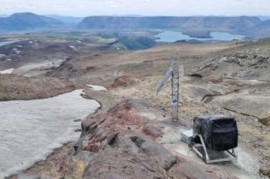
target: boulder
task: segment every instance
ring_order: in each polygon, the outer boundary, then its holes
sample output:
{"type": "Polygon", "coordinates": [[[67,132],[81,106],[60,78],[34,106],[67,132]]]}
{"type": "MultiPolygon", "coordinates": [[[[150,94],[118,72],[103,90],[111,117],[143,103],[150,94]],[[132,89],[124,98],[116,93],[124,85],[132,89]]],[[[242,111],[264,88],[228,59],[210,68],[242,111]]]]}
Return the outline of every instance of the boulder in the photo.
{"type": "Polygon", "coordinates": [[[97,156],[86,169],[83,176],[84,179],[93,179],[91,178],[100,179],[125,179],[152,178],[167,178],[166,172],[164,168],[160,164],[158,158],[150,157],[146,157],[145,155],[128,151],[119,150],[119,149],[110,148],[104,151],[97,156]]]}

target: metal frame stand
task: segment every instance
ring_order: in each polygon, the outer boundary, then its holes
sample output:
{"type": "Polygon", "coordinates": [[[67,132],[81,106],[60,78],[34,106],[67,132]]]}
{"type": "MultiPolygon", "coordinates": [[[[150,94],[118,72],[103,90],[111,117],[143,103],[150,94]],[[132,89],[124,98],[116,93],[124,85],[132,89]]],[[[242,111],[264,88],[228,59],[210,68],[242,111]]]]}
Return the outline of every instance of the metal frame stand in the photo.
{"type": "Polygon", "coordinates": [[[207,148],[204,141],[202,136],[198,134],[201,144],[197,143],[192,146],[192,148],[197,155],[205,161],[205,163],[209,164],[210,163],[216,163],[221,162],[234,161],[237,157],[237,155],[235,153],[234,149],[224,151],[220,152],[216,152],[209,149],[207,149],[207,148]],[[204,151],[200,151],[199,148],[202,148],[203,150],[204,151]],[[215,156],[212,155],[214,152],[215,156]],[[219,157],[216,157],[217,156],[219,157]]]}

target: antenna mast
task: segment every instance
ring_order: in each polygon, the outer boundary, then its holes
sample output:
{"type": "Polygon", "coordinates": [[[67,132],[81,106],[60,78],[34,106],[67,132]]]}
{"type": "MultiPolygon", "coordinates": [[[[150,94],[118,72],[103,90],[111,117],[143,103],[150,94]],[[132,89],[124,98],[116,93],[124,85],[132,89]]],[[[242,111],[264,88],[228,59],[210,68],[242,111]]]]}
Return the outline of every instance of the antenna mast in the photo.
{"type": "Polygon", "coordinates": [[[171,106],[172,104],[171,112],[172,120],[174,121],[178,121],[178,105],[180,101],[179,98],[179,92],[180,88],[179,81],[180,75],[183,75],[184,71],[183,66],[180,65],[180,62],[173,60],[170,66],[165,75],[159,83],[156,90],[157,94],[166,86],[167,82],[170,78],[171,76],[171,106]]]}
{"type": "Polygon", "coordinates": [[[172,107],[171,112],[172,120],[174,121],[178,121],[178,113],[179,95],[179,74],[180,76],[179,69],[180,65],[179,64],[177,61],[173,60],[172,63],[171,67],[172,69],[171,87],[171,100],[172,107]]]}

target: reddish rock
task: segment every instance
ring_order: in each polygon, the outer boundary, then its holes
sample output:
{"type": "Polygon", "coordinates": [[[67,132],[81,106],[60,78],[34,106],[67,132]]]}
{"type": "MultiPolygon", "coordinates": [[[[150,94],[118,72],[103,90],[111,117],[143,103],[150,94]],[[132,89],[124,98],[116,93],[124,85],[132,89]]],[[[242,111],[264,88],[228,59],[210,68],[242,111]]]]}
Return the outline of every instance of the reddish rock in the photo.
{"type": "Polygon", "coordinates": [[[135,154],[131,152],[112,149],[103,152],[102,155],[97,156],[85,170],[83,178],[86,179],[93,179],[91,178],[100,179],[127,179],[154,178],[167,178],[166,172],[159,163],[158,159],[147,157],[141,154],[135,154]]]}
{"type": "MultiPolygon", "coordinates": [[[[147,104],[139,102],[135,100],[126,100],[121,102],[112,108],[106,113],[88,119],[82,123],[83,129],[88,133],[87,136],[83,142],[82,149],[95,153],[95,157],[91,161],[84,171],[83,179],[92,179],[90,178],[100,179],[113,178],[122,179],[153,178],[191,178],[231,178],[215,169],[205,166],[203,166],[189,162],[184,158],[178,157],[178,159],[169,152],[166,148],[154,141],[158,137],[162,136],[162,127],[159,123],[151,122],[140,115],[140,112],[145,112],[147,104]]],[[[148,106],[147,110],[151,108],[148,106]]]]}
{"type": "Polygon", "coordinates": [[[142,132],[146,135],[152,137],[154,139],[155,139],[162,136],[163,135],[162,126],[156,124],[150,123],[148,124],[147,124],[142,128],[142,132]]]}
{"type": "Polygon", "coordinates": [[[139,81],[138,79],[132,76],[126,75],[122,75],[124,76],[120,76],[114,79],[109,85],[110,88],[125,87],[133,85],[138,81],[139,81]]]}
{"type": "Polygon", "coordinates": [[[89,135],[87,137],[87,141],[84,141],[82,149],[92,152],[98,152],[101,148],[103,146],[107,144],[109,138],[118,133],[138,134],[142,133],[140,128],[144,125],[145,119],[139,115],[137,110],[130,101],[126,100],[118,104],[109,110],[108,112],[86,120],[82,123],[83,129],[88,131],[89,135]]]}

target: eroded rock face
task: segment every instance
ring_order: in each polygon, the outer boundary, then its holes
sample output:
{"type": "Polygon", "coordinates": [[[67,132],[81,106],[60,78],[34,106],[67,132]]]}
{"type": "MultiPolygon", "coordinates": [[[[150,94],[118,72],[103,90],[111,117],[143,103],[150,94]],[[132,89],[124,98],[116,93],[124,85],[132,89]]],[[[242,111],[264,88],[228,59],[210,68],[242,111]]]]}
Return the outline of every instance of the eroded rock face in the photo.
{"type": "Polygon", "coordinates": [[[144,139],[137,136],[134,136],[130,139],[134,142],[136,142],[137,147],[139,147],[139,153],[146,154],[146,156],[151,157],[159,158],[160,163],[164,169],[168,170],[172,166],[176,163],[176,158],[166,149],[161,145],[155,142],[150,140],[144,141],[144,139]],[[139,145],[138,144],[139,141],[139,145]]]}
{"type": "Polygon", "coordinates": [[[200,74],[208,75],[211,74],[226,76],[235,77],[246,79],[257,79],[269,81],[270,79],[269,72],[268,74],[269,69],[270,59],[269,53],[266,51],[256,49],[253,47],[248,47],[248,45],[246,50],[238,50],[237,53],[232,53],[232,52],[228,54],[224,53],[223,56],[209,60],[209,61],[201,65],[197,70],[200,74]]]}
{"type": "Polygon", "coordinates": [[[87,138],[83,143],[82,149],[96,153],[97,157],[89,164],[84,173],[84,178],[163,178],[167,178],[166,170],[168,169],[176,163],[176,157],[174,156],[166,149],[161,145],[152,140],[162,135],[162,130],[159,125],[150,122],[145,118],[140,115],[140,112],[146,110],[143,108],[147,108],[147,104],[141,103],[134,100],[127,100],[118,104],[112,108],[106,113],[87,120],[83,122],[84,128],[89,131],[87,138]]]}
{"type": "Polygon", "coordinates": [[[137,154],[128,151],[124,151],[111,149],[105,151],[94,160],[86,169],[83,178],[86,179],[90,179],[94,178],[99,179],[125,179],[152,178],[166,178],[166,172],[159,163],[158,159],[147,157],[145,155],[137,154]]]}
{"type": "Polygon", "coordinates": [[[119,133],[124,134],[131,134],[150,137],[155,138],[162,135],[162,131],[158,127],[153,124],[148,123],[146,119],[140,115],[140,110],[144,110],[143,104],[141,104],[135,101],[127,100],[118,104],[109,110],[107,113],[99,115],[95,117],[85,120],[82,124],[84,130],[88,131],[89,134],[83,142],[82,149],[93,152],[97,152],[109,142],[109,140],[119,133]],[[154,131],[149,132],[146,128],[152,126],[154,131]]]}
{"type": "Polygon", "coordinates": [[[101,179],[112,178],[119,179],[158,178],[166,178],[170,177],[179,178],[197,178],[202,176],[206,178],[231,178],[228,174],[224,174],[221,172],[215,173],[216,169],[197,164],[175,156],[163,146],[155,141],[157,139],[163,135],[163,129],[159,124],[161,123],[151,121],[142,115],[146,109],[151,111],[151,107],[147,104],[134,100],[124,100],[103,114],[87,119],[82,125],[84,130],[89,132],[83,141],[81,149],[92,152],[94,156],[85,169],[83,175],[83,179],[101,179]]]}
{"type": "Polygon", "coordinates": [[[176,158],[167,150],[160,145],[152,141],[142,138],[138,136],[122,135],[119,134],[111,141],[108,144],[98,155],[91,163],[86,169],[84,174],[84,178],[166,178],[166,169],[170,168],[176,162],[176,158]]]}

